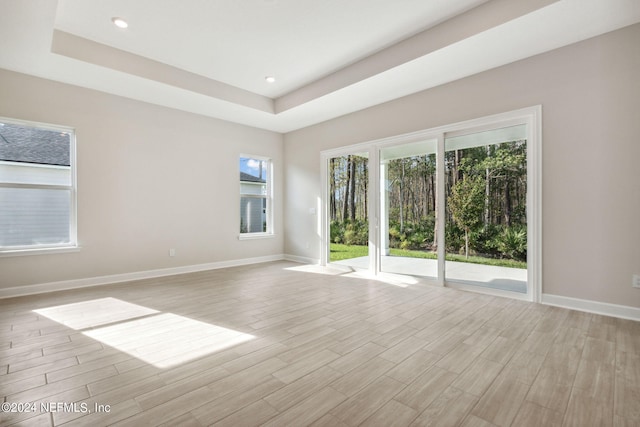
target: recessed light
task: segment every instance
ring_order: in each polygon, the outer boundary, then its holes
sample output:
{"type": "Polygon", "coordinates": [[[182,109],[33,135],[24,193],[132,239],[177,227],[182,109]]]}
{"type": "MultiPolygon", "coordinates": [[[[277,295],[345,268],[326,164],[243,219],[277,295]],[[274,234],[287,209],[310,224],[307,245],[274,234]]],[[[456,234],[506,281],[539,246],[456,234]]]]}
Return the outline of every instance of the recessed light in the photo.
{"type": "Polygon", "coordinates": [[[117,17],[113,17],[112,20],[113,24],[122,29],[124,29],[128,27],[128,23],[122,18],[117,17]]]}
{"type": "Polygon", "coordinates": [[[274,83],[276,81],[275,77],[271,76],[267,76],[266,78],[265,76],[265,81],[269,83],[274,83]]]}

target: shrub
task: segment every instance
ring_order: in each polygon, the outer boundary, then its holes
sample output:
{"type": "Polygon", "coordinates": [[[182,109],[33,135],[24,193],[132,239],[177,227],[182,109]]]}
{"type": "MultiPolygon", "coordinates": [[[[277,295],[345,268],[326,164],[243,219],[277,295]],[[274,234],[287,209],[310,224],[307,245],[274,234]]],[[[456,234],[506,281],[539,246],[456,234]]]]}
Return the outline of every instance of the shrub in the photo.
{"type": "Polygon", "coordinates": [[[497,245],[498,249],[503,255],[515,260],[526,261],[527,253],[527,234],[526,227],[520,226],[513,226],[515,227],[505,228],[499,236],[497,240],[497,245]]]}
{"type": "Polygon", "coordinates": [[[333,220],[330,224],[330,238],[331,242],[336,243],[342,243],[344,235],[344,225],[341,221],[333,220]]]}
{"type": "Polygon", "coordinates": [[[344,233],[343,239],[345,244],[348,245],[356,245],[358,244],[357,240],[357,232],[352,229],[347,229],[344,233]]]}
{"type": "Polygon", "coordinates": [[[502,230],[501,226],[492,225],[492,224],[470,233],[470,237],[471,245],[475,252],[482,254],[496,257],[499,256],[500,252],[497,246],[497,240],[502,230]]]}
{"type": "Polygon", "coordinates": [[[409,235],[407,240],[410,242],[411,249],[425,249],[425,244],[428,240],[427,235],[424,231],[417,231],[409,235]]]}
{"type": "Polygon", "coordinates": [[[448,223],[445,228],[445,237],[446,251],[450,253],[459,253],[461,249],[464,251],[465,240],[464,237],[464,231],[457,226],[453,223],[448,223]]]}
{"type": "Polygon", "coordinates": [[[412,222],[405,222],[403,232],[400,231],[400,225],[399,221],[391,220],[389,224],[389,244],[391,248],[410,249],[420,250],[428,248],[433,240],[434,217],[431,215],[416,223],[412,222]]]}
{"type": "Polygon", "coordinates": [[[400,244],[400,249],[407,250],[408,250],[412,249],[411,244],[411,242],[407,240],[403,240],[400,244]]]}
{"type": "Polygon", "coordinates": [[[343,243],[349,245],[368,245],[368,221],[363,220],[349,221],[344,222],[334,221],[331,222],[330,233],[330,238],[333,243],[343,243]]]}

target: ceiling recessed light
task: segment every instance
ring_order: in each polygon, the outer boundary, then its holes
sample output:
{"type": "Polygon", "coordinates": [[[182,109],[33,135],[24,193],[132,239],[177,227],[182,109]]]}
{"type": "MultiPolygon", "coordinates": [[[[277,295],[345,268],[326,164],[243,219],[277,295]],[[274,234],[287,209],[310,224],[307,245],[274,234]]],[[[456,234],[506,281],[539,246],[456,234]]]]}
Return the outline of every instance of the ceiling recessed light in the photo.
{"type": "Polygon", "coordinates": [[[276,77],[271,76],[267,76],[266,78],[265,76],[265,81],[269,83],[274,83],[276,79],[274,78],[276,77]]]}
{"type": "Polygon", "coordinates": [[[128,27],[128,23],[122,18],[117,17],[113,17],[112,20],[113,23],[118,27],[124,29],[128,27]]]}

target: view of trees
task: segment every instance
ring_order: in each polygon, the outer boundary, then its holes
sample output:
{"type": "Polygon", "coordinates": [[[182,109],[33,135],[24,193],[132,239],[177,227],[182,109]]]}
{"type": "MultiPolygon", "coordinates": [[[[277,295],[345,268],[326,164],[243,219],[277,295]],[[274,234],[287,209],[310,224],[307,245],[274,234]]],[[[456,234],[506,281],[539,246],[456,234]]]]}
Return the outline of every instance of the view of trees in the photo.
{"type": "Polygon", "coordinates": [[[526,200],[527,188],[526,141],[516,141],[499,144],[446,152],[447,174],[447,227],[446,231],[447,251],[461,253],[464,247],[467,257],[470,250],[479,255],[490,257],[507,258],[526,261],[527,238],[526,233],[526,200]]]}
{"type": "Polygon", "coordinates": [[[368,158],[361,156],[349,155],[330,159],[329,166],[329,214],[331,222],[331,241],[335,243],[343,243],[351,245],[368,245],[368,158]]]}
{"type": "MultiPolygon", "coordinates": [[[[526,196],[527,192],[526,141],[512,141],[499,144],[447,151],[445,155],[446,196],[445,241],[447,253],[470,254],[491,258],[502,258],[526,261],[526,196]]],[[[437,236],[436,158],[433,154],[389,160],[386,164],[389,229],[389,247],[394,248],[429,251],[435,251],[438,245],[437,236]]],[[[367,210],[368,158],[352,155],[330,159],[329,169],[330,192],[329,206],[331,242],[352,245],[366,245],[368,240],[367,210]]]]}

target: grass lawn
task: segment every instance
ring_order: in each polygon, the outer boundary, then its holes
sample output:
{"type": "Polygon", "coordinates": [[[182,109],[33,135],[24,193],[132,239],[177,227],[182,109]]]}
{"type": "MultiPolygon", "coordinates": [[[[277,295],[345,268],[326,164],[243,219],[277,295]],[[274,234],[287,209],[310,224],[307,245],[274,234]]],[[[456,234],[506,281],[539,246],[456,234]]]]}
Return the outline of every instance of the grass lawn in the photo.
{"type": "MultiPolygon", "coordinates": [[[[504,259],[499,259],[487,258],[476,256],[471,256],[467,259],[464,255],[452,254],[446,254],[445,260],[450,261],[464,262],[487,265],[526,269],[526,262],[504,259]]],[[[368,246],[362,246],[338,244],[332,243],[330,250],[330,261],[337,261],[366,256],[368,255],[368,246]]],[[[432,252],[411,250],[393,249],[390,250],[392,256],[397,256],[428,259],[437,259],[436,254],[432,252]]]]}
{"type": "Polygon", "coordinates": [[[339,244],[331,243],[330,250],[330,261],[337,261],[359,257],[368,256],[368,246],[347,245],[343,244],[339,244]]]}

